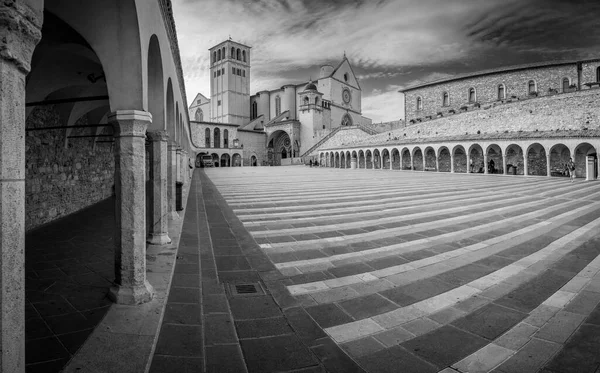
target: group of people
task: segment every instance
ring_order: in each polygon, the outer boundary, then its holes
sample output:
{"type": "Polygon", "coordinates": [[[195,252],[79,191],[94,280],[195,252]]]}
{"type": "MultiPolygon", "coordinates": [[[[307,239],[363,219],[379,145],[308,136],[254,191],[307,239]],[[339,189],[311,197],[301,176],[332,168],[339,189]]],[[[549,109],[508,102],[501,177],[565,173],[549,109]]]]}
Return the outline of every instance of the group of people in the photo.
{"type": "Polygon", "coordinates": [[[313,163],[313,161],[311,158],[309,161],[309,166],[312,167],[313,167],[313,165],[316,167],[320,166],[319,165],[318,161],[316,159],[313,163]]]}
{"type": "MultiPolygon", "coordinates": [[[[485,165],[483,161],[482,161],[480,166],[477,170],[474,163],[472,157],[470,160],[470,173],[484,173],[484,169],[485,165]]],[[[495,163],[493,159],[490,159],[487,165],[488,173],[495,173],[496,169],[495,168],[495,163]]]]}

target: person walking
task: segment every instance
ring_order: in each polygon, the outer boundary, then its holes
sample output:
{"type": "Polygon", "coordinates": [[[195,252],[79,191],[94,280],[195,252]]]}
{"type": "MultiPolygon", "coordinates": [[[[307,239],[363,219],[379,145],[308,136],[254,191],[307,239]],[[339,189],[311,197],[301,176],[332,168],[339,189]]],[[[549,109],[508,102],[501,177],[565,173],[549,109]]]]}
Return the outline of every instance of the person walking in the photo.
{"type": "Polygon", "coordinates": [[[575,180],[575,164],[572,159],[571,157],[568,162],[567,165],[569,172],[569,174],[572,184],[575,180]]]}

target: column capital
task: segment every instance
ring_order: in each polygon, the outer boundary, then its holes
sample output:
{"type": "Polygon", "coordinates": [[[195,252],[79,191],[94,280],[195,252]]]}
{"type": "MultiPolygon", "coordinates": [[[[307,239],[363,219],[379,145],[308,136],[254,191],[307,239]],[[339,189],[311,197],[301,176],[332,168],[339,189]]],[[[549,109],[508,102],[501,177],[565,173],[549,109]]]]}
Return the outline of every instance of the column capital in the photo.
{"type": "Polygon", "coordinates": [[[41,29],[43,21],[43,12],[38,12],[19,1],[4,1],[0,3],[0,58],[15,65],[20,70],[27,75],[31,69],[31,58],[35,47],[41,38],[41,29]]]}
{"type": "Polygon", "coordinates": [[[108,121],[113,127],[115,138],[120,137],[145,137],[148,125],[152,123],[152,116],[149,112],[134,110],[120,110],[110,114],[108,117],[108,121]]]}
{"type": "Polygon", "coordinates": [[[176,143],[169,143],[168,146],[168,150],[171,151],[176,151],[178,147],[176,143]]]}
{"type": "Polygon", "coordinates": [[[166,142],[169,138],[168,132],[166,131],[160,130],[162,131],[153,131],[147,132],[147,136],[149,140],[154,141],[164,141],[166,142]]]}

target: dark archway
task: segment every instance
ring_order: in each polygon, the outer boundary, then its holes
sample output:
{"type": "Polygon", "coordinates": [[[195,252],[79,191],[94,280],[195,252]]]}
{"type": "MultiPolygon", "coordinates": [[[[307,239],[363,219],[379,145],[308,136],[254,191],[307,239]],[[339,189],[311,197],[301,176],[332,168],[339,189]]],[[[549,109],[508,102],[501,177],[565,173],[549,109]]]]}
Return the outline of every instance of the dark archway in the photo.
{"type": "Polygon", "coordinates": [[[507,147],[506,154],[506,163],[505,167],[506,169],[506,173],[510,175],[524,175],[524,163],[523,152],[521,147],[515,144],[512,144],[507,147]]]}
{"type": "Polygon", "coordinates": [[[438,171],[441,172],[450,172],[451,170],[451,159],[450,152],[448,148],[444,146],[445,147],[441,147],[438,151],[439,152],[438,159],[438,171]]]}
{"type": "Polygon", "coordinates": [[[412,170],[412,158],[410,152],[408,148],[404,148],[402,151],[402,169],[405,170],[412,170]]]}
{"type": "Polygon", "coordinates": [[[550,168],[551,176],[561,176],[565,177],[569,176],[567,164],[571,156],[569,148],[563,144],[560,143],[553,146],[550,150],[550,168]]]}
{"type": "Polygon", "coordinates": [[[418,171],[423,171],[423,155],[421,149],[417,146],[413,151],[413,157],[412,155],[413,163],[412,161],[413,170],[418,171]]]}
{"type": "Polygon", "coordinates": [[[587,156],[592,156],[595,160],[594,172],[594,176],[597,177],[598,171],[598,162],[597,151],[591,144],[587,143],[579,143],[575,149],[575,156],[573,160],[575,163],[575,177],[586,177],[587,171],[587,156]]]}
{"type": "Polygon", "coordinates": [[[470,157],[470,161],[469,172],[476,173],[485,173],[485,164],[482,147],[478,144],[475,144],[470,147],[469,151],[470,157]]]}
{"type": "Polygon", "coordinates": [[[399,170],[401,169],[400,158],[400,154],[398,149],[397,148],[393,148],[391,154],[392,169],[395,170],[399,170]]]}
{"type": "Polygon", "coordinates": [[[220,163],[221,167],[230,167],[231,165],[231,160],[229,154],[226,153],[221,155],[220,163]]]}
{"type": "Polygon", "coordinates": [[[425,150],[425,170],[428,171],[437,171],[437,166],[435,150],[431,147],[427,147],[425,150]]]}
{"type": "Polygon", "coordinates": [[[373,167],[373,159],[372,154],[370,150],[367,150],[365,154],[365,164],[367,169],[372,169],[373,167]]]}
{"type": "Polygon", "coordinates": [[[497,144],[493,144],[488,146],[487,151],[488,172],[496,174],[503,174],[505,168],[503,162],[502,149],[497,144]]]}
{"type": "Polygon", "coordinates": [[[383,167],[381,168],[390,170],[390,155],[388,149],[383,149],[382,151],[383,167]]]}
{"type": "Polygon", "coordinates": [[[527,150],[527,170],[529,175],[547,176],[547,158],[545,149],[542,145],[538,143],[534,143],[529,146],[527,150]]]}
{"type": "Polygon", "coordinates": [[[467,163],[467,159],[466,152],[463,146],[459,145],[453,149],[454,159],[454,172],[457,173],[466,173],[468,170],[467,163]]]}
{"type": "Polygon", "coordinates": [[[376,148],[373,152],[373,169],[380,169],[381,167],[381,155],[379,150],[377,149],[376,148]]]}
{"type": "Polygon", "coordinates": [[[358,154],[359,157],[358,162],[359,163],[358,167],[362,169],[366,168],[366,158],[364,153],[363,150],[360,150],[358,154]]]}

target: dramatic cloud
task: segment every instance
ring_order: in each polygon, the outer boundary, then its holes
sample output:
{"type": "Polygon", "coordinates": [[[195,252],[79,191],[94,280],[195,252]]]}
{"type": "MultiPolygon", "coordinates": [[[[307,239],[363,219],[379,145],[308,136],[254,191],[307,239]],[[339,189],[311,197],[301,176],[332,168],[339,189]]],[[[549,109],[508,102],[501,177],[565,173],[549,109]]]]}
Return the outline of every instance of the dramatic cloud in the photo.
{"type": "Polygon", "coordinates": [[[274,89],[288,82],[297,83],[316,77],[321,64],[338,64],[345,52],[354,67],[363,88],[365,115],[390,120],[398,119],[400,108],[390,109],[383,102],[394,104],[393,93],[386,90],[389,85],[409,86],[414,82],[437,78],[435,73],[446,76],[502,66],[558,59],[574,59],[600,56],[600,30],[597,26],[597,17],[600,13],[600,1],[590,0],[349,0],[173,0],[188,95],[193,96],[197,92],[209,94],[208,49],[231,36],[233,40],[252,46],[251,90],[274,89]]]}

